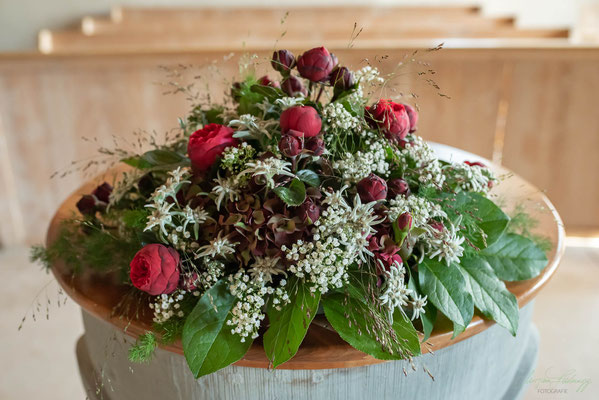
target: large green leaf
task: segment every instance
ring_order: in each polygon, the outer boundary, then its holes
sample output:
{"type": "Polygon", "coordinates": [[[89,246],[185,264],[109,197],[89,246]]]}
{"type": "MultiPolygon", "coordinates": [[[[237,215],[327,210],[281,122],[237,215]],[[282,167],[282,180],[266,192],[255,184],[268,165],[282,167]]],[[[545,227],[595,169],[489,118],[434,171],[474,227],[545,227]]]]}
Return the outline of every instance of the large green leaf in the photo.
{"type": "Polygon", "coordinates": [[[418,265],[419,277],[419,284],[422,291],[438,310],[447,316],[454,324],[454,337],[463,332],[472,319],[474,309],[473,296],[469,293],[467,283],[460,271],[454,263],[449,266],[435,260],[425,259],[418,265]]]}
{"type": "Polygon", "coordinates": [[[174,151],[159,149],[155,149],[147,152],[140,156],[127,158],[122,160],[125,163],[139,169],[159,169],[164,166],[168,169],[173,169],[177,166],[189,165],[190,161],[187,157],[174,151]]]}
{"type": "Polygon", "coordinates": [[[417,333],[411,322],[399,308],[394,314],[392,323],[373,306],[364,302],[365,298],[360,299],[347,293],[334,292],[326,295],[322,302],[327,320],[342,338],[353,347],[378,359],[385,360],[392,360],[405,359],[420,354],[420,345],[417,333]]]}
{"type": "Polygon", "coordinates": [[[465,235],[471,243],[480,249],[483,249],[489,246],[499,239],[505,230],[509,221],[509,217],[496,205],[490,200],[478,193],[468,192],[460,192],[456,194],[448,194],[442,195],[443,199],[443,207],[452,221],[456,222],[461,218],[460,225],[465,227],[465,235]]]}
{"type": "Polygon", "coordinates": [[[274,192],[288,205],[293,206],[297,206],[301,205],[304,201],[306,197],[306,192],[305,185],[298,179],[293,179],[288,187],[283,186],[274,188],[274,192]]]}
{"type": "Polygon", "coordinates": [[[488,318],[495,320],[498,324],[506,328],[515,336],[518,328],[519,309],[516,297],[506,289],[505,284],[497,278],[491,267],[483,258],[474,256],[462,258],[459,267],[470,287],[475,306],[488,318]]]}
{"type": "Polygon", "coordinates": [[[317,187],[321,184],[320,183],[319,175],[315,172],[311,170],[307,169],[304,169],[297,172],[296,175],[300,180],[304,182],[310,186],[317,187]]]}
{"type": "Polygon", "coordinates": [[[535,277],[544,269],[547,264],[547,258],[544,252],[532,241],[520,235],[512,233],[507,233],[500,238],[497,242],[480,252],[480,256],[484,258],[490,265],[499,279],[507,281],[516,281],[529,279],[535,277]]]}
{"type": "Polygon", "coordinates": [[[237,299],[230,293],[226,281],[221,280],[202,296],[188,317],[183,328],[182,341],[184,354],[191,371],[196,378],[209,374],[225,367],[241,359],[251,345],[252,341],[246,338],[245,342],[241,342],[241,336],[231,333],[231,326],[225,324],[237,299]]]}
{"type": "Polygon", "coordinates": [[[259,84],[255,84],[250,87],[251,92],[257,93],[269,99],[272,104],[275,100],[286,96],[284,92],[280,89],[272,86],[267,86],[259,84]]]}
{"type": "Polygon", "coordinates": [[[296,278],[292,278],[288,284],[288,288],[290,297],[290,302],[278,311],[271,302],[267,310],[270,325],[263,338],[264,348],[267,356],[271,361],[274,368],[287,361],[295,355],[307,332],[308,328],[317,312],[320,299],[320,292],[315,293],[311,292],[308,286],[296,278]]]}

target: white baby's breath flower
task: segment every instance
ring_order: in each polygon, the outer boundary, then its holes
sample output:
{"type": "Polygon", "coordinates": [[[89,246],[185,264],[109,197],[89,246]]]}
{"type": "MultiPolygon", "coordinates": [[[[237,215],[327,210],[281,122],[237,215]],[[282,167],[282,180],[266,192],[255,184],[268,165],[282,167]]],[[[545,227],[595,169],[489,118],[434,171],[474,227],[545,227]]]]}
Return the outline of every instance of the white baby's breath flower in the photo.
{"type": "Polygon", "coordinates": [[[390,200],[390,206],[388,212],[389,219],[392,221],[396,220],[400,215],[407,212],[412,216],[414,227],[422,227],[426,225],[431,218],[439,217],[443,218],[447,217],[446,213],[442,210],[440,206],[422,197],[415,195],[406,196],[402,195],[398,195],[394,199],[390,200]]]}

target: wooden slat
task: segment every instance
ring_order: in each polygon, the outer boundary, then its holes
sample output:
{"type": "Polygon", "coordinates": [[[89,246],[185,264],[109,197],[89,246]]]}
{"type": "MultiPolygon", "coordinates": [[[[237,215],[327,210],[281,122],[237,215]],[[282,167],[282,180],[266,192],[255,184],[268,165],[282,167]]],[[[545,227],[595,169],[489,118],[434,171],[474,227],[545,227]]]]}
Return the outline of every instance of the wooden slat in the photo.
{"type": "MultiPolygon", "coordinates": [[[[157,34],[150,34],[143,32],[125,32],[110,34],[88,36],[77,30],[54,31],[44,30],[39,33],[38,49],[44,54],[57,53],[131,52],[136,51],[175,51],[192,50],[199,51],[229,48],[233,46],[240,48],[272,49],[275,43],[273,32],[270,28],[263,32],[249,32],[242,27],[238,29],[222,29],[218,36],[211,35],[211,29],[190,34],[186,32],[169,32],[157,34]]],[[[522,30],[510,28],[484,29],[470,29],[466,27],[430,28],[411,28],[394,27],[389,32],[383,28],[361,32],[359,42],[369,43],[372,48],[381,40],[397,44],[406,39],[431,39],[436,38],[441,41],[447,38],[496,38],[529,39],[566,38],[569,30],[555,29],[536,29],[522,30]]],[[[346,47],[350,42],[351,28],[347,32],[305,29],[300,32],[286,32],[285,42],[297,46],[307,42],[318,43],[326,43],[331,47],[346,47]]]]}

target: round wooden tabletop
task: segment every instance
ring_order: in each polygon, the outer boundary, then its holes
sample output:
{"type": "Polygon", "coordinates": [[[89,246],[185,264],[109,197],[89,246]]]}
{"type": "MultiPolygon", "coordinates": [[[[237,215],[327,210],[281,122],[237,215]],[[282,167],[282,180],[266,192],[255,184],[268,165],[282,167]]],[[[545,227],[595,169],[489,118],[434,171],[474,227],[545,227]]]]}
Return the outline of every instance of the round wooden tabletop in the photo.
{"type": "MultiPolygon", "coordinates": [[[[535,230],[548,238],[554,246],[548,254],[549,264],[538,277],[526,281],[506,283],[507,288],[516,295],[520,308],[531,301],[552,276],[558,267],[564,248],[565,233],[558,213],[544,194],[534,186],[504,168],[491,166],[502,180],[490,193],[508,212],[518,205],[524,206],[528,213],[539,221],[535,230]]],[[[84,310],[124,331],[135,338],[152,328],[152,316],[149,308],[132,316],[115,315],[114,311],[131,288],[116,284],[113,277],[86,273],[74,275],[64,263],[58,262],[51,267],[54,275],[69,296],[75,300],[84,310]]],[[[282,369],[322,369],[356,367],[384,362],[352,348],[328,325],[324,316],[317,316],[309,329],[305,339],[294,358],[277,368],[282,369]]],[[[452,325],[447,319],[439,318],[431,336],[422,346],[422,352],[435,351],[466,339],[483,331],[495,323],[475,315],[465,331],[452,340],[452,325]]],[[[119,169],[113,170],[83,185],[62,204],[54,216],[48,230],[47,243],[55,241],[61,220],[72,217],[76,211],[75,205],[81,195],[90,193],[99,182],[120,173],[119,169]]],[[[257,339],[243,358],[234,365],[261,368],[269,368],[269,363],[262,346],[261,340],[257,339]]],[[[470,160],[480,160],[490,165],[488,161],[477,156],[448,146],[432,144],[441,159],[457,161],[470,160]]],[[[162,348],[182,355],[182,342],[178,341],[162,348]]]]}

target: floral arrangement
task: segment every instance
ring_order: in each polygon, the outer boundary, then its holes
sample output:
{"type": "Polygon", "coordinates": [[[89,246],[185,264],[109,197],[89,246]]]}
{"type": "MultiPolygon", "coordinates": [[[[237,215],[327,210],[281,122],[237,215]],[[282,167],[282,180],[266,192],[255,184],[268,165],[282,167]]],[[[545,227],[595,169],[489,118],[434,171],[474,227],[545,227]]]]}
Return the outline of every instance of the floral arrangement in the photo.
{"type": "Polygon", "coordinates": [[[466,329],[476,309],[516,335],[518,324],[518,303],[502,282],[533,278],[546,266],[547,258],[533,236],[520,234],[508,217],[487,193],[500,180],[480,162],[453,163],[439,160],[426,142],[415,134],[419,115],[414,107],[384,99],[371,99],[364,88],[384,85],[385,79],[371,65],[356,71],[340,66],[336,57],[321,46],[307,51],[297,58],[287,50],[275,51],[270,64],[281,76],[281,82],[249,74],[232,86],[229,102],[223,105],[197,104],[181,122],[179,136],[144,153],[120,157],[129,168],[113,186],[105,182],[76,204],[81,215],[65,222],[58,240],[36,255],[48,262],[61,258],[77,272],[89,267],[112,274],[115,267],[153,313],[154,329],[139,338],[129,353],[133,361],[149,360],[156,345],[181,339],[188,365],[196,377],[211,373],[240,360],[259,336],[267,356],[275,368],[295,356],[315,316],[321,312],[340,337],[355,348],[382,360],[409,359],[420,354],[421,342],[430,335],[439,314],[453,322],[454,337],[466,329]]]}

